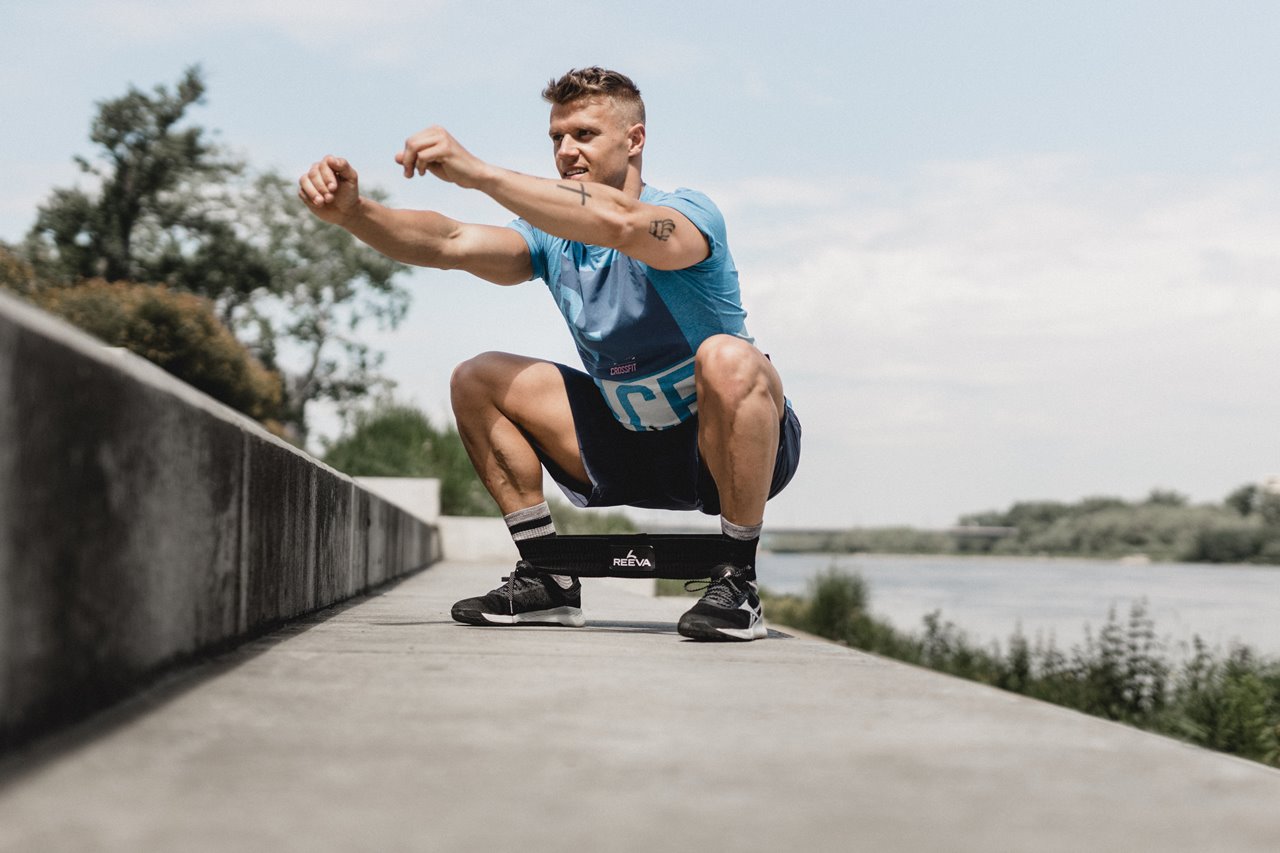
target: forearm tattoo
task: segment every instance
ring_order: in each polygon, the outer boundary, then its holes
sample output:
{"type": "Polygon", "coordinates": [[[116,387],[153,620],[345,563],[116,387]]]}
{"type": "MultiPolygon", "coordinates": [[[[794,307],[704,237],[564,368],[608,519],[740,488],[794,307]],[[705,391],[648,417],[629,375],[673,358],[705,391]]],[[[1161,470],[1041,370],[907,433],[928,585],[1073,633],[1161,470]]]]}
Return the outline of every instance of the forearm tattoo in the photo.
{"type": "Polygon", "coordinates": [[[667,219],[652,221],[649,229],[650,235],[660,241],[667,241],[676,228],[673,220],[667,219]]]}
{"type": "Polygon", "coordinates": [[[557,187],[580,195],[581,201],[581,205],[585,206],[587,199],[591,197],[583,185],[579,184],[575,186],[570,186],[561,184],[557,187]]]}

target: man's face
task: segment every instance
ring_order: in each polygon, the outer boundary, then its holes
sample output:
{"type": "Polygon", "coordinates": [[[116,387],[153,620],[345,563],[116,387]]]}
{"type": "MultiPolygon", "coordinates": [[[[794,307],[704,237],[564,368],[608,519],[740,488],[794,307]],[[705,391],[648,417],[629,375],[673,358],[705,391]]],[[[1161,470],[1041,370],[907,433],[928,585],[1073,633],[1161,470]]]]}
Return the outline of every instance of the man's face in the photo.
{"type": "Polygon", "coordinates": [[[610,99],[601,97],[586,97],[564,104],[552,105],[549,134],[553,143],[556,165],[561,178],[606,184],[620,190],[625,182],[629,158],[642,138],[631,131],[636,126],[628,123],[626,115],[610,99]]]}

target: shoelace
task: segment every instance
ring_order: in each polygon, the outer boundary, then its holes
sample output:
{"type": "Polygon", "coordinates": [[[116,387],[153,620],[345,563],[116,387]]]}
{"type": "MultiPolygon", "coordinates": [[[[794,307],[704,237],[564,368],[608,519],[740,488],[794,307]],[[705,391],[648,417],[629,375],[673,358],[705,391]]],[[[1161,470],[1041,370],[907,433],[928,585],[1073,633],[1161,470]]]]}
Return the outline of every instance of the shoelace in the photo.
{"type": "Polygon", "coordinates": [[[729,576],[718,580],[698,581],[686,581],[684,585],[685,590],[691,592],[704,592],[703,600],[720,608],[732,609],[738,606],[738,598],[744,594],[729,576]]]}
{"type": "Polygon", "coordinates": [[[532,569],[531,565],[524,561],[519,561],[511,575],[502,578],[503,584],[496,590],[500,593],[505,590],[508,598],[509,613],[514,616],[514,597],[517,587],[523,589],[534,583],[534,579],[520,574],[522,569],[532,569]]]}

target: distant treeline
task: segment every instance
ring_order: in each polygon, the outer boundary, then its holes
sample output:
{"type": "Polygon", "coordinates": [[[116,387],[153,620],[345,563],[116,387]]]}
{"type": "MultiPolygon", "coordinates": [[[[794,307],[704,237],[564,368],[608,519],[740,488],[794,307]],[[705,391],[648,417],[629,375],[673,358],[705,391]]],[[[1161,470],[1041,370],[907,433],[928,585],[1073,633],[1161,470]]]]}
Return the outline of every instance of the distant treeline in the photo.
{"type": "Polygon", "coordinates": [[[1179,666],[1171,663],[1144,606],[1136,604],[1124,622],[1113,611],[1097,635],[1067,652],[1013,635],[1005,648],[977,646],[937,611],[925,617],[923,633],[905,633],[870,615],[868,589],[861,577],[832,571],[814,580],[807,596],[765,596],[769,620],[875,653],[927,667],[1274,766],[1280,766],[1280,662],[1262,659],[1245,647],[1236,646],[1223,656],[1208,649],[1197,636],[1192,655],[1179,666]]]}
{"type": "Polygon", "coordinates": [[[844,531],[794,533],[771,532],[768,546],[775,551],[871,552],[913,554],[974,554],[1117,558],[1139,555],[1159,561],[1280,564],[1280,495],[1251,484],[1233,491],[1221,504],[1192,504],[1179,493],[1156,490],[1140,502],[1111,497],[1092,497],[1073,503],[1043,501],[1016,503],[1006,511],[989,511],[963,516],[950,531],[929,531],[905,527],[854,529],[844,531]]]}

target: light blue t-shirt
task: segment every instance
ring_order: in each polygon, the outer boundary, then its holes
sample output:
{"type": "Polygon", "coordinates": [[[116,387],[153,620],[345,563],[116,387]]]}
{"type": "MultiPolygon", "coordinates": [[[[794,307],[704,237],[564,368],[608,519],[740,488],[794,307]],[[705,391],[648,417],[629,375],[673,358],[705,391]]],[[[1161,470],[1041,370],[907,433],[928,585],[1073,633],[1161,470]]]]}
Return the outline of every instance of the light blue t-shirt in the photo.
{"type": "Polygon", "coordinates": [[[565,318],[586,370],[600,389],[610,410],[621,424],[635,431],[663,429],[678,425],[697,411],[694,383],[694,352],[707,337],[725,333],[753,342],[746,330],[736,268],[727,245],[724,218],[712,201],[700,192],[682,188],[668,194],[644,185],[641,202],[673,208],[688,218],[707,240],[711,253],[702,262],[681,270],[656,270],[613,249],[574,242],[545,233],[521,219],[510,223],[528,242],[534,277],[543,279],[565,318]]]}

